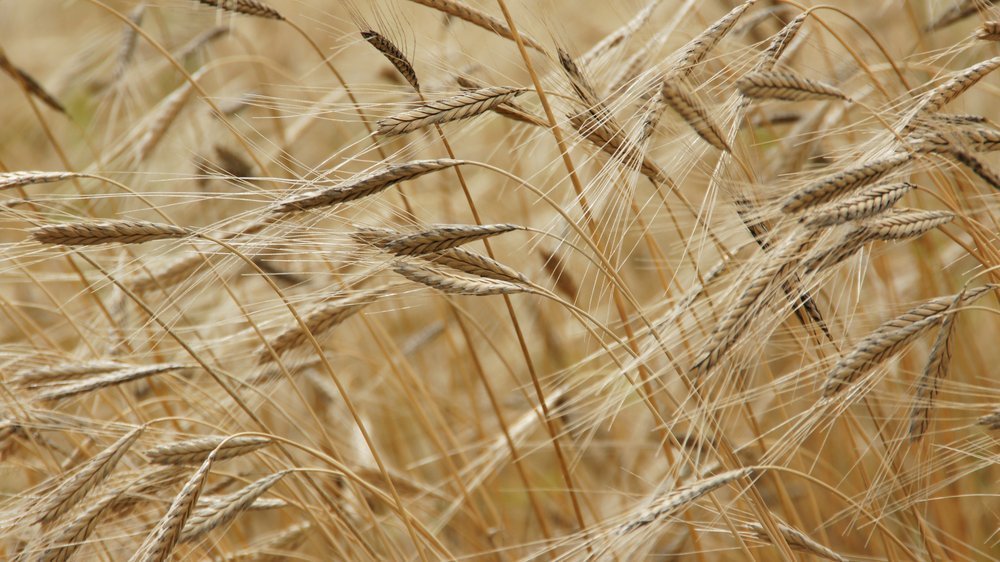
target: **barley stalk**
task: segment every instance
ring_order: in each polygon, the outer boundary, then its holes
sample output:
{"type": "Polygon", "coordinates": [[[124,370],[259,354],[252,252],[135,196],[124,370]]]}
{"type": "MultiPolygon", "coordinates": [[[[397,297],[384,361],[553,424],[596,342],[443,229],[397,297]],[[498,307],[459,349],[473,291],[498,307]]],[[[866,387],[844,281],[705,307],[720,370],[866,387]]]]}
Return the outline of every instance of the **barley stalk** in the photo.
{"type": "Polygon", "coordinates": [[[0,173],[0,190],[37,184],[56,182],[81,176],[80,174],[68,172],[23,171],[10,172],[0,173]]]}
{"type": "Polygon", "coordinates": [[[387,252],[400,256],[408,256],[435,253],[479,240],[518,230],[523,230],[522,226],[511,224],[491,224],[487,225],[443,225],[424,231],[394,238],[376,245],[387,252]]]}
{"type": "Polygon", "coordinates": [[[736,480],[749,477],[753,474],[753,469],[743,468],[725,472],[711,477],[706,478],[680,489],[657,501],[657,505],[639,517],[619,527],[616,534],[624,535],[651,524],[658,520],[675,514],[696,500],[736,480]]]}
{"type": "Polygon", "coordinates": [[[680,49],[680,54],[676,62],[672,64],[670,74],[676,73],[683,77],[691,73],[696,65],[700,64],[711,50],[728,34],[747,10],[755,4],[757,0],[745,0],[690,41],[680,49]]]}
{"type": "Polygon", "coordinates": [[[420,87],[419,82],[415,71],[412,65],[403,52],[389,39],[376,31],[368,29],[361,32],[362,37],[371,45],[379,51],[396,69],[399,73],[411,86],[415,91],[420,92],[420,87]]]}
{"type": "Polygon", "coordinates": [[[707,109],[689,92],[682,86],[674,80],[668,78],[663,81],[660,93],[664,102],[672,109],[703,139],[715,148],[727,152],[731,151],[726,142],[721,131],[711,118],[707,109]]]}
{"type": "Polygon", "coordinates": [[[184,237],[192,234],[188,229],[174,225],[130,220],[66,223],[45,225],[31,230],[30,234],[35,241],[45,244],[72,246],[81,245],[95,245],[115,243],[128,244],[142,243],[150,241],[184,237]]]}
{"type": "Polygon", "coordinates": [[[876,185],[860,191],[857,195],[849,197],[824,207],[818,208],[802,218],[805,225],[814,228],[828,227],[843,224],[848,222],[871,217],[879,214],[890,208],[907,193],[916,186],[907,182],[876,185]]]}
{"type": "MultiPolygon", "coordinates": [[[[498,19],[457,0],[410,0],[410,1],[439,11],[467,22],[496,34],[506,39],[513,41],[514,37],[507,25],[498,19]]],[[[520,33],[521,38],[525,46],[532,48],[540,52],[545,52],[544,47],[530,36],[520,33]]]]}
{"type": "MultiPolygon", "coordinates": [[[[942,13],[925,27],[925,31],[933,31],[941,29],[971,16],[979,11],[981,0],[959,0],[959,2],[953,5],[942,13]]],[[[993,4],[998,0],[985,0],[986,3],[993,4]]]]}
{"type": "Polygon", "coordinates": [[[794,101],[833,99],[848,100],[847,96],[834,86],[800,76],[790,72],[752,72],[741,77],[735,84],[737,89],[745,96],[756,99],[770,99],[794,101]]]}
{"type": "Polygon", "coordinates": [[[393,268],[397,273],[410,280],[438,290],[444,293],[477,296],[482,296],[530,292],[532,289],[528,286],[494,279],[478,277],[470,277],[454,275],[432,268],[407,262],[400,262],[393,268]]]}
{"type": "Polygon", "coordinates": [[[978,424],[986,427],[987,429],[994,430],[1000,429],[1000,406],[991,413],[979,418],[977,422],[978,424]]]}
{"type": "Polygon", "coordinates": [[[240,436],[236,437],[216,436],[209,436],[164,444],[143,452],[150,462],[156,464],[176,465],[183,464],[197,464],[208,459],[214,452],[213,459],[221,461],[244,455],[264,447],[272,443],[270,438],[258,436],[240,436]]]}
{"type": "Polygon", "coordinates": [[[985,285],[965,292],[956,296],[940,297],[926,302],[913,308],[901,315],[885,322],[860,342],[836,364],[827,377],[823,390],[824,397],[831,397],[890,357],[894,355],[906,345],[942,319],[943,314],[958,303],[965,304],[970,303],[995,288],[991,285],[985,285]]]}
{"type": "Polygon", "coordinates": [[[10,383],[18,386],[31,387],[85,375],[89,375],[127,368],[127,364],[111,361],[88,361],[76,363],[65,363],[57,365],[22,370],[17,372],[9,379],[10,383]]]}
{"type": "MultiPolygon", "coordinates": [[[[847,558],[842,556],[831,549],[817,542],[802,532],[787,525],[780,523],[778,525],[779,531],[784,539],[788,544],[793,549],[812,554],[819,557],[837,562],[848,562],[847,558]]],[[[759,540],[770,543],[771,539],[763,525],[756,523],[751,523],[746,526],[755,536],[759,540]]]]}
{"type": "Polygon", "coordinates": [[[866,162],[848,168],[840,172],[815,182],[788,197],[782,202],[781,208],[784,213],[792,213],[830,201],[854,190],[868,185],[896,170],[911,160],[912,156],[908,153],[896,153],[879,159],[866,162]]]}
{"type": "Polygon", "coordinates": [[[102,495],[99,499],[90,503],[81,511],[63,525],[57,527],[52,535],[45,538],[44,544],[49,547],[37,556],[38,562],[66,562],[86,540],[97,526],[102,516],[122,495],[127,490],[127,486],[120,486],[102,495]]]}
{"type": "Polygon", "coordinates": [[[48,401],[66,398],[90,392],[96,390],[137,380],[158,374],[179,370],[188,367],[182,364],[158,364],[150,366],[137,367],[116,371],[59,386],[39,394],[36,400],[43,401],[48,401]]]}
{"type": "Polygon", "coordinates": [[[378,120],[377,133],[383,135],[396,135],[414,131],[433,124],[441,124],[474,117],[483,113],[498,105],[509,101],[527,91],[522,88],[499,86],[469,91],[447,98],[426,102],[410,110],[378,120]]]}
{"type": "Polygon", "coordinates": [[[528,280],[524,275],[513,269],[488,257],[460,248],[451,248],[446,250],[432,254],[421,256],[427,260],[476,277],[480,277],[513,283],[528,284],[528,280]]]}
{"type": "Polygon", "coordinates": [[[938,392],[940,383],[947,375],[952,355],[954,327],[957,316],[957,308],[964,297],[964,292],[960,292],[955,297],[949,308],[946,312],[937,337],[929,355],[927,362],[916,384],[914,403],[911,409],[909,434],[911,441],[916,441],[924,435],[930,423],[934,400],[938,392]]]}
{"type": "Polygon", "coordinates": [[[197,0],[203,4],[221,9],[230,12],[276,20],[284,20],[285,18],[276,10],[257,0],[197,0]]]}
{"type": "Polygon", "coordinates": [[[312,191],[277,203],[273,209],[274,213],[287,213],[346,202],[374,195],[397,183],[413,179],[422,175],[446,169],[461,164],[461,161],[448,159],[437,159],[433,160],[419,160],[391,165],[380,171],[363,175],[334,187],[312,191]]]}
{"type": "Polygon", "coordinates": [[[179,542],[190,542],[201,538],[213,529],[227,524],[237,517],[240,513],[246,510],[262,495],[289,472],[283,471],[266,477],[252,483],[238,491],[223,497],[206,506],[194,510],[188,519],[179,538],[179,542]]]}
{"type": "Polygon", "coordinates": [[[93,457],[76,471],[73,475],[66,478],[36,506],[38,512],[37,521],[47,525],[51,523],[74,507],[92,490],[99,484],[105,480],[114,469],[118,462],[142,433],[145,427],[138,427],[125,435],[108,447],[93,457]]]}
{"type": "Polygon", "coordinates": [[[19,83],[24,90],[47,105],[51,108],[66,115],[66,111],[62,104],[53,96],[46,91],[32,76],[12,63],[4,53],[0,49],[0,70],[7,74],[15,81],[19,83]]]}
{"type": "Polygon", "coordinates": [[[914,115],[918,117],[937,112],[948,103],[953,100],[976,84],[982,79],[1000,66],[1000,55],[983,61],[955,74],[952,78],[948,80],[928,93],[918,106],[914,115]]]}
{"type": "Polygon", "coordinates": [[[163,562],[169,559],[172,552],[179,539],[185,523],[190,516],[209,474],[212,464],[216,459],[216,451],[209,451],[200,467],[185,484],[173,501],[166,513],[128,562],[163,562]]]}
{"type": "MultiPolygon", "coordinates": [[[[321,304],[304,316],[303,322],[310,333],[317,338],[353,315],[385,294],[387,290],[383,287],[371,290],[367,290],[345,298],[321,304]]],[[[309,340],[307,335],[299,324],[295,323],[284,330],[269,343],[274,353],[279,356],[306,344],[309,340]]],[[[259,351],[258,361],[261,365],[275,359],[270,350],[264,348],[259,351]]]]}

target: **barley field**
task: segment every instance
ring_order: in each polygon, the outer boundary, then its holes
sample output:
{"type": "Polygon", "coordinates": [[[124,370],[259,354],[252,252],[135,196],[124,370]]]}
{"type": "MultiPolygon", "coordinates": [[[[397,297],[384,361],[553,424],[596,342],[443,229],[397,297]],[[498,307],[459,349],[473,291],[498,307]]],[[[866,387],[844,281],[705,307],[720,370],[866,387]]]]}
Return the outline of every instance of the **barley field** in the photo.
{"type": "Polygon", "coordinates": [[[989,0],[190,0],[0,0],[0,559],[24,561],[389,560],[971,561],[1000,559],[1000,2],[989,0]]]}

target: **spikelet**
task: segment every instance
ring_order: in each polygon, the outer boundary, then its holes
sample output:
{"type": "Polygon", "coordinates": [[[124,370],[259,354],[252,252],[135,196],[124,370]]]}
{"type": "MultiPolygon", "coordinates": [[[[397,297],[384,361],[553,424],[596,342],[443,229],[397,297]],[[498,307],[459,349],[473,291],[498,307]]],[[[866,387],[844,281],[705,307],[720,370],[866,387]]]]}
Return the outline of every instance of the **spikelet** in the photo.
{"type": "Polygon", "coordinates": [[[655,163],[644,155],[640,149],[611,121],[601,122],[588,112],[584,112],[569,116],[571,125],[587,140],[610,156],[620,159],[624,163],[630,165],[639,165],[640,173],[658,183],[667,182],[667,177],[664,171],[655,163]]]}
{"type": "Polygon", "coordinates": [[[393,164],[382,170],[351,179],[338,186],[309,192],[278,203],[272,210],[276,213],[286,213],[346,202],[374,195],[397,183],[415,178],[425,174],[449,168],[461,164],[460,160],[442,159],[419,160],[398,164],[393,164]]]}
{"type": "Polygon", "coordinates": [[[380,52],[396,69],[400,74],[411,86],[415,91],[420,92],[420,87],[419,82],[415,71],[412,65],[405,55],[391,40],[374,30],[369,29],[361,31],[361,35],[366,41],[380,52]]]}
{"type": "Polygon", "coordinates": [[[976,128],[974,129],[964,129],[958,132],[964,144],[978,152],[995,151],[1000,149],[1000,130],[988,128],[976,128]]]}
{"type": "Polygon", "coordinates": [[[964,165],[977,175],[991,187],[1000,191],[1000,177],[986,164],[981,160],[972,154],[962,149],[953,147],[948,153],[950,157],[964,165]]]}
{"type": "MultiPolygon", "coordinates": [[[[778,523],[778,529],[785,541],[792,549],[812,554],[816,556],[837,562],[848,562],[847,558],[842,556],[812,539],[802,532],[782,523],[778,523]]],[[[755,536],[759,540],[770,543],[771,540],[763,525],[756,523],[751,523],[746,526],[755,536]]]]}
{"type": "Polygon", "coordinates": [[[895,240],[901,240],[918,236],[949,222],[954,219],[954,214],[946,211],[900,210],[894,213],[875,219],[864,224],[863,227],[871,239],[888,241],[895,240]]]}
{"type": "Polygon", "coordinates": [[[439,252],[462,245],[517,230],[523,230],[522,226],[511,224],[492,224],[488,225],[444,225],[410,235],[400,236],[376,245],[387,252],[400,256],[411,256],[439,252]]]}
{"type": "Polygon", "coordinates": [[[883,212],[890,208],[915,186],[907,182],[876,185],[864,189],[854,196],[849,197],[825,207],[819,208],[802,219],[805,225],[812,228],[828,227],[874,216],[883,212]]]}
{"type": "Polygon", "coordinates": [[[624,25],[604,37],[579,58],[580,65],[588,66],[596,59],[618,46],[631,37],[644,25],[649,21],[654,11],[663,0],[651,0],[624,25]]]}
{"type": "Polygon", "coordinates": [[[134,161],[138,163],[144,162],[156,148],[171,126],[177,119],[194,90],[193,82],[199,78],[203,71],[198,71],[166,97],[154,111],[154,116],[152,121],[135,143],[134,150],[134,161]]]}
{"type": "Polygon", "coordinates": [[[721,131],[711,118],[707,109],[680,84],[669,78],[664,80],[660,91],[661,99],[683,119],[703,139],[717,149],[730,152],[729,148],[721,131]]]}
{"type": "Polygon", "coordinates": [[[76,177],[80,177],[80,174],[68,172],[23,171],[10,172],[0,173],[0,190],[36,184],[56,182],[76,177]]]}
{"type": "Polygon", "coordinates": [[[444,293],[477,296],[523,293],[533,291],[529,286],[493,279],[478,277],[468,277],[449,274],[439,270],[424,266],[400,261],[394,268],[397,273],[410,280],[438,290],[444,293]]]}
{"type": "Polygon", "coordinates": [[[952,353],[952,345],[955,322],[957,315],[957,308],[964,296],[964,291],[957,294],[945,316],[923,371],[916,384],[914,404],[911,410],[909,431],[911,441],[915,441],[921,438],[929,426],[934,400],[937,394],[940,383],[947,375],[952,353]]]}
{"type": "Polygon", "coordinates": [[[616,534],[622,535],[632,532],[640,528],[651,524],[659,519],[672,515],[676,513],[694,501],[723,486],[741,478],[750,477],[753,473],[753,469],[744,468],[724,472],[714,476],[706,478],[678,490],[659,500],[656,506],[641,516],[619,527],[616,534]]]}
{"type": "MultiPolygon", "coordinates": [[[[133,57],[136,47],[138,34],[132,25],[126,25],[124,30],[114,71],[112,77],[112,82],[118,81],[124,74],[133,57]]],[[[141,3],[129,13],[128,20],[137,26],[141,25],[146,7],[144,3],[141,3]]]]}
{"type": "MultiPolygon", "coordinates": [[[[318,337],[340,324],[353,315],[385,294],[385,287],[372,290],[367,290],[345,298],[321,304],[313,309],[303,318],[303,322],[314,337],[318,337]]],[[[284,330],[270,342],[272,350],[279,356],[304,345],[309,341],[299,324],[295,323],[284,330]]],[[[258,363],[263,364],[275,359],[266,347],[260,350],[258,354],[258,363]]]]}
{"type": "Polygon", "coordinates": [[[235,13],[260,17],[268,19],[281,20],[285,19],[279,12],[257,0],[197,0],[203,4],[219,8],[219,9],[235,13]]]}
{"type": "Polygon", "coordinates": [[[850,99],[842,92],[833,86],[789,72],[751,72],[737,80],[735,86],[744,96],[755,99],[771,99],[789,101],[835,99],[846,100],[850,99]]]}
{"type": "Polygon", "coordinates": [[[47,401],[61,399],[128,382],[134,381],[154,375],[186,368],[188,366],[181,364],[157,364],[149,366],[130,368],[88,378],[56,387],[50,390],[40,393],[36,398],[40,401],[47,401]]]}
{"type": "Polygon", "coordinates": [[[233,458],[244,455],[264,447],[272,443],[270,438],[258,436],[241,436],[228,438],[224,436],[210,436],[165,444],[143,452],[150,462],[156,464],[176,465],[181,464],[198,464],[205,460],[214,452],[214,458],[219,461],[233,458]]]}
{"type": "Polygon", "coordinates": [[[193,54],[204,46],[221,37],[229,33],[232,29],[228,26],[217,26],[201,33],[194,37],[176,51],[175,58],[182,60],[193,54]]]}
{"type": "Polygon", "coordinates": [[[383,135],[396,135],[414,131],[433,124],[440,124],[470,118],[481,114],[500,104],[510,101],[526,91],[524,88],[498,86],[469,91],[447,98],[426,102],[413,109],[379,120],[377,133],[383,135]]]}
{"type": "Polygon", "coordinates": [[[193,509],[208,477],[212,464],[216,459],[216,451],[210,451],[200,467],[185,484],[173,501],[166,513],[128,562],[163,562],[169,559],[171,554],[179,539],[183,528],[193,509]]]}
{"type": "Polygon", "coordinates": [[[964,295],[940,297],[926,302],[893,319],[887,321],[857,344],[854,348],[837,363],[828,375],[823,390],[824,397],[831,397],[904,347],[927,329],[941,320],[944,313],[959,303],[969,303],[995,288],[991,284],[966,291],[964,295]]]}
{"type": "Polygon", "coordinates": [[[196,509],[187,520],[178,542],[189,542],[199,539],[215,528],[225,525],[234,519],[242,512],[246,510],[263,494],[289,472],[283,471],[263,478],[206,506],[196,509]]]}
{"type": "Polygon", "coordinates": [[[30,231],[32,238],[40,243],[71,246],[82,245],[95,245],[115,243],[128,244],[183,237],[192,234],[189,230],[175,225],[129,220],[119,220],[117,221],[87,222],[52,224],[35,228],[30,231]]]}
{"type": "Polygon", "coordinates": [[[90,535],[99,522],[101,518],[121,497],[127,491],[127,486],[119,486],[103,495],[95,501],[88,503],[85,508],[63,524],[55,528],[52,534],[44,537],[44,543],[48,547],[35,558],[38,562],[64,562],[68,560],[90,535]]]}
{"type": "Polygon", "coordinates": [[[786,24],[772,39],[768,46],[760,55],[754,70],[758,72],[769,72],[773,70],[777,63],[795,38],[810,14],[808,11],[800,14],[786,24]]]}
{"type": "Polygon", "coordinates": [[[781,210],[786,213],[791,213],[830,201],[854,190],[868,185],[896,170],[911,160],[912,156],[908,153],[899,152],[879,159],[866,162],[850,167],[838,173],[815,182],[786,198],[781,205],[781,210]]]}
{"type": "Polygon", "coordinates": [[[89,492],[106,479],[114,469],[118,462],[142,433],[145,427],[138,427],[124,436],[89,460],[77,471],[72,475],[66,478],[35,507],[38,511],[37,521],[46,525],[50,524],[78,504],[89,492]]]}

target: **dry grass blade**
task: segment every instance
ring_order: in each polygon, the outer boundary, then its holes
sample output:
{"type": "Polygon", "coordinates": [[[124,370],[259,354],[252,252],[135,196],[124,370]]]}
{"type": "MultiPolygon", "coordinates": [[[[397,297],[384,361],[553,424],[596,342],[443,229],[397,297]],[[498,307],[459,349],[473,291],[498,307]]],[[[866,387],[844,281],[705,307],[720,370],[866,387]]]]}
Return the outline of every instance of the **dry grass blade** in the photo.
{"type": "Polygon", "coordinates": [[[850,100],[847,96],[834,86],[800,76],[790,72],[753,72],[745,75],[736,81],[735,87],[745,96],[756,99],[771,99],[789,101],[817,100],[830,99],[850,100]]]}
{"type": "Polygon", "coordinates": [[[454,275],[432,268],[407,262],[400,262],[393,268],[396,272],[410,280],[438,290],[444,293],[477,296],[524,293],[533,291],[529,286],[499,280],[479,277],[469,277],[454,275]]]}
{"type": "Polygon", "coordinates": [[[442,159],[418,160],[389,166],[383,170],[361,176],[334,187],[309,192],[278,203],[274,208],[275,213],[286,213],[346,202],[374,195],[397,183],[462,164],[460,160],[442,159]]]}
{"type": "Polygon", "coordinates": [[[50,94],[29,74],[16,66],[7,58],[6,54],[0,51],[0,69],[10,76],[14,80],[19,83],[24,90],[58,112],[66,114],[66,110],[58,100],[50,94]]]}
{"type": "Polygon", "coordinates": [[[240,436],[236,437],[216,436],[209,436],[165,444],[143,452],[151,463],[168,465],[197,464],[205,460],[214,452],[214,458],[219,461],[238,457],[262,448],[272,443],[272,439],[260,436],[240,436]]]}
{"type": "Polygon", "coordinates": [[[108,477],[122,457],[141,434],[145,427],[139,427],[128,433],[111,445],[93,457],[71,476],[66,478],[35,507],[38,511],[37,521],[45,525],[50,524],[77,505],[87,494],[108,477]]]}
{"type": "Polygon", "coordinates": [[[466,92],[447,98],[427,102],[413,109],[379,120],[377,132],[382,135],[396,135],[414,131],[433,124],[440,124],[470,118],[481,114],[499,105],[509,101],[526,91],[524,88],[500,86],[466,92]]]}
{"type": "Polygon", "coordinates": [[[995,288],[991,284],[966,291],[958,296],[949,296],[936,298],[911,309],[903,314],[887,321],[857,344],[851,351],[838,362],[828,375],[823,390],[824,397],[831,397],[893,355],[926,330],[941,320],[944,312],[951,310],[958,303],[964,304],[971,302],[995,288]]]}
{"type": "Polygon", "coordinates": [[[756,0],[746,0],[717,21],[681,48],[678,60],[672,65],[668,74],[678,74],[682,76],[687,76],[693,70],[694,66],[702,62],[707,55],[733,28],[745,12],[756,3],[756,0]]]}
{"type": "Polygon", "coordinates": [[[994,20],[984,22],[977,31],[976,34],[977,39],[985,41],[1000,41],[1000,21],[994,20]]]}
{"type": "MultiPolygon", "coordinates": [[[[840,555],[829,548],[822,545],[809,537],[804,533],[787,525],[779,523],[778,528],[782,536],[791,548],[804,552],[812,554],[818,557],[839,562],[848,562],[847,558],[840,555]]],[[[746,526],[755,536],[759,540],[770,543],[770,537],[763,525],[756,523],[751,523],[746,526]]]]}
{"type": "Polygon", "coordinates": [[[946,313],[937,337],[921,375],[916,384],[914,404],[911,410],[909,431],[911,442],[920,439],[926,432],[929,426],[934,402],[940,383],[947,375],[952,355],[954,327],[957,316],[957,308],[964,296],[963,292],[956,295],[949,309],[946,313]]]}
{"type": "Polygon", "coordinates": [[[674,514],[694,501],[719,488],[736,480],[751,476],[754,470],[747,468],[729,471],[704,479],[676,491],[658,501],[656,506],[638,518],[627,523],[618,528],[618,534],[623,535],[648,525],[660,519],[674,514]]]}
{"type": "Polygon", "coordinates": [[[41,393],[37,396],[37,400],[44,401],[57,400],[82,394],[96,390],[137,380],[158,374],[179,370],[188,366],[180,364],[157,364],[152,366],[138,367],[121,370],[63,385],[41,393]]]}
{"type": "Polygon", "coordinates": [[[111,361],[84,361],[86,362],[67,363],[51,366],[21,370],[14,374],[9,380],[11,384],[24,387],[30,387],[80,376],[101,373],[126,368],[127,364],[111,361]]]}
{"type": "Polygon", "coordinates": [[[69,559],[91,534],[106,511],[115,504],[126,490],[127,486],[120,486],[106,493],[96,500],[88,504],[85,509],[57,528],[51,536],[45,538],[45,543],[50,546],[35,559],[39,562],[64,562],[69,559]]]}
{"type": "Polygon", "coordinates": [[[81,176],[80,174],[68,172],[21,171],[0,173],[0,190],[30,185],[36,184],[56,182],[81,176]]]}
{"type": "Polygon", "coordinates": [[[211,467],[216,458],[216,451],[209,451],[203,463],[185,484],[172,503],[166,513],[128,562],[163,562],[169,559],[171,554],[179,539],[185,523],[191,514],[210,472],[211,467]]]}
{"type": "Polygon", "coordinates": [[[387,60],[393,65],[400,74],[411,86],[415,91],[420,92],[420,87],[419,82],[415,71],[412,65],[405,55],[391,40],[374,30],[361,30],[361,36],[371,45],[384,55],[387,60]]]}
{"type": "Polygon", "coordinates": [[[281,20],[285,19],[279,12],[257,0],[197,0],[206,5],[216,7],[222,10],[242,14],[260,17],[268,19],[281,20]]]}
{"type": "Polygon", "coordinates": [[[818,209],[802,218],[806,226],[813,228],[829,227],[877,215],[890,208],[916,186],[907,182],[876,185],[862,190],[857,195],[849,197],[825,207],[818,209]]]}
{"type": "Polygon", "coordinates": [[[911,160],[912,156],[908,153],[896,153],[889,156],[855,165],[833,175],[820,180],[809,185],[785,199],[781,205],[781,210],[786,213],[792,213],[830,201],[855,189],[867,186],[899,168],[911,160]]]}
{"type": "Polygon", "coordinates": [[[82,245],[95,245],[115,243],[127,244],[142,243],[150,241],[185,237],[191,233],[188,229],[174,225],[130,220],[120,220],[118,221],[86,222],[54,224],[38,227],[30,231],[32,238],[39,243],[71,246],[82,245]]]}
{"type": "Polygon", "coordinates": [[[673,110],[703,139],[714,147],[724,151],[731,152],[721,131],[712,119],[707,109],[685,88],[673,80],[668,78],[663,81],[661,89],[661,99],[673,110]]]}
{"type": "MultiPolygon", "coordinates": [[[[321,304],[304,316],[303,322],[308,330],[314,337],[318,337],[340,324],[353,315],[385,294],[385,287],[371,290],[367,290],[345,298],[321,304]]],[[[270,345],[276,355],[280,356],[307,343],[309,339],[299,324],[295,323],[287,328],[271,341],[270,345]]],[[[273,354],[266,348],[259,350],[258,363],[263,364],[275,359],[273,354]]]]}
{"type": "Polygon", "coordinates": [[[400,256],[418,255],[439,252],[479,240],[518,230],[523,230],[522,226],[511,224],[491,224],[489,225],[446,225],[437,227],[418,233],[398,237],[376,245],[387,252],[400,256]]]}
{"type": "Polygon", "coordinates": [[[925,27],[925,31],[933,31],[941,29],[962,20],[975,14],[980,10],[980,6],[984,3],[995,4],[998,0],[960,0],[959,2],[943,12],[925,27]]]}
{"type": "Polygon", "coordinates": [[[196,509],[188,519],[179,539],[182,543],[196,540],[202,537],[215,528],[225,525],[234,519],[242,512],[246,510],[262,495],[289,472],[284,471],[266,477],[252,483],[240,490],[224,497],[207,506],[196,509]]]}
{"type": "Polygon", "coordinates": [[[525,276],[512,268],[496,261],[489,257],[465,250],[461,248],[451,248],[434,254],[422,256],[427,260],[470,275],[514,283],[528,284],[528,280],[525,276]]]}
{"type": "MultiPolygon", "coordinates": [[[[413,2],[434,9],[492,32],[508,40],[514,40],[513,35],[505,23],[498,19],[457,0],[409,0],[413,2]]],[[[519,33],[524,45],[543,53],[545,52],[544,47],[534,39],[523,33],[519,33]]]]}
{"type": "Polygon", "coordinates": [[[1000,406],[991,413],[979,418],[977,422],[978,424],[986,427],[987,429],[994,430],[1000,429],[1000,406]]]}

